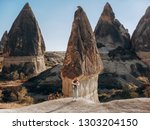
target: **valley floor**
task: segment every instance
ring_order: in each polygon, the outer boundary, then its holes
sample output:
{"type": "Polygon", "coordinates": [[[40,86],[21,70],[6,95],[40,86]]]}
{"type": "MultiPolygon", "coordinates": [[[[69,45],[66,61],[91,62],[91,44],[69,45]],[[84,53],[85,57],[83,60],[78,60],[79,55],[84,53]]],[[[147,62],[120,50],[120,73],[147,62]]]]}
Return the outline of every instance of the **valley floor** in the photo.
{"type": "Polygon", "coordinates": [[[1,108],[0,113],[108,113],[119,112],[132,113],[146,113],[150,112],[150,98],[141,98],[122,100],[118,100],[105,103],[94,103],[92,102],[81,98],[76,101],[72,101],[72,98],[63,98],[61,99],[53,100],[33,105],[20,108],[12,109],[2,109],[1,108]]]}

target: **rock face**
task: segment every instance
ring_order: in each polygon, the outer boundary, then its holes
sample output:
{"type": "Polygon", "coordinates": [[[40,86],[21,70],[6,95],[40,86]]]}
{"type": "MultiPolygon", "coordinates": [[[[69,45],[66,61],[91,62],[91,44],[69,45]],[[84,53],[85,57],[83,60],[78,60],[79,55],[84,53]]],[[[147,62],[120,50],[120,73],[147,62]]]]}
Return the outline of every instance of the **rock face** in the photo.
{"type": "Polygon", "coordinates": [[[62,65],[63,65],[64,58],[65,56],[65,52],[63,51],[54,51],[50,52],[45,52],[45,56],[44,54],[45,58],[45,63],[47,68],[50,68],[54,66],[59,64],[62,65]]]}
{"type": "Polygon", "coordinates": [[[62,67],[62,65],[57,65],[53,67],[44,71],[38,75],[30,79],[23,84],[23,86],[25,86],[28,90],[30,92],[35,94],[48,95],[51,93],[55,93],[57,92],[61,93],[62,91],[62,82],[60,74],[62,67]]]}
{"type": "Polygon", "coordinates": [[[100,18],[98,22],[94,32],[95,34],[98,48],[102,48],[108,51],[114,49],[115,49],[120,46],[121,47],[129,48],[130,46],[130,36],[127,29],[125,29],[123,25],[116,19],[115,20],[115,15],[109,3],[106,3],[105,7],[104,8],[100,18]]]}
{"type": "MultiPolygon", "coordinates": [[[[99,89],[102,94],[102,89],[106,90],[107,89],[114,89],[122,91],[122,90],[128,86],[140,87],[141,86],[145,83],[149,83],[149,81],[145,82],[142,81],[137,78],[141,77],[148,78],[149,74],[150,74],[146,65],[138,58],[136,54],[131,47],[130,36],[128,32],[120,22],[116,19],[115,20],[115,15],[109,3],[108,2],[105,6],[103,11],[98,22],[94,32],[95,32],[96,39],[97,43],[97,46],[100,52],[104,66],[104,73],[99,76],[99,89]]],[[[112,96],[116,97],[113,95],[112,95],[112,96]]]]}
{"type": "Polygon", "coordinates": [[[3,53],[4,46],[7,44],[8,38],[8,34],[6,30],[2,37],[0,43],[0,52],[3,53]]]}
{"type": "Polygon", "coordinates": [[[139,22],[133,34],[132,39],[132,46],[139,58],[150,67],[150,57],[149,59],[150,51],[150,27],[149,29],[150,25],[150,7],[148,7],[145,14],[144,15],[139,22]]]}
{"type": "Polygon", "coordinates": [[[79,97],[83,97],[88,98],[92,100],[97,101],[98,97],[97,92],[97,88],[98,74],[102,71],[103,67],[96,45],[95,37],[87,17],[85,13],[81,7],[78,7],[78,10],[75,12],[70,39],[69,38],[68,46],[65,57],[62,71],[61,73],[63,85],[63,92],[64,96],[69,97],[67,96],[72,96],[72,87],[71,83],[74,78],[78,78],[80,82],[80,86],[78,90],[79,96],[79,97]]]}
{"type": "Polygon", "coordinates": [[[12,79],[27,78],[32,76],[44,70],[45,70],[44,55],[45,48],[45,44],[39,27],[34,15],[28,3],[23,7],[23,8],[13,24],[8,34],[8,39],[6,44],[4,47],[4,65],[2,73],[7,78],[12,79]]]}

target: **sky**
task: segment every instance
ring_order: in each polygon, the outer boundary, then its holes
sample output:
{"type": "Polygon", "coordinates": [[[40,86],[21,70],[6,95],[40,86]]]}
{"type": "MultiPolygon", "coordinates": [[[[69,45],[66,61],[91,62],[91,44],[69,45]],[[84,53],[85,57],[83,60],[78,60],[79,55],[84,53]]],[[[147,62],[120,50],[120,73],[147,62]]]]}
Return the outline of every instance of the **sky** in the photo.
{"type": "Polygon", "coordinates": [[[124,26],[124,27],[128,29],[130,34],[132,34],[136,27],[140,19],[144,14],[148,6],[150,6],[150,0],[0,0],[0,39],[5,31],[9,31],[14,21],[19,13],[27,1],[29,3],[34,13],[39,25],[43,35],[46,46],[46,50],[49,51],[65,51],[67,47],[68,42],[71,31],[72,24],[74,16],[74,12],[76,11],[77,7],[78,6],[82,6],[88,17],[92,27],[94,31],[94,29],[98,21],[103,9],[104,5],[108,2],[110,3],[112,7],[116,17],[124,26]]]}

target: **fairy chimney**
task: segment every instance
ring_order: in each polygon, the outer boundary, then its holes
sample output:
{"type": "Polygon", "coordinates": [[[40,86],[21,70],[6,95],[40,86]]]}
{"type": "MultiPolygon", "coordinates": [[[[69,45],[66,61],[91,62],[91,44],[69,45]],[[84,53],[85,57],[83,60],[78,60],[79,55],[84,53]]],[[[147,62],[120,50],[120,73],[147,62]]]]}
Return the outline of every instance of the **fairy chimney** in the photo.
{"type": "Polygon", "coordinates": [[[79,97],[83,97],[94,101],[98,101],[98,94],[97,90],[98,84],[98,76],[101,71],[102,71],[103,67],[102,61],[97,49],[96,44],[95,37],[88,19],[85,13],[81,7],[78,7],[77,11],[75,12],[74,19],[72,26],[72,29],[68,44],[68,45],[62,69],[61,74],[63,86],[63,92],[64,96],[68,97],[72,96],[72,86],[71,84],[73,79],[77,78],[79,80],[80,84],[79,88],[78,89],[78,95],[79,97]]]}
{"type": "Polygon", "coordinates": [[[7,42],[4,47],[4,65],[2,71],[2,73],[5,78],[12,79],[28,78],[33,76],[39,73],[44,70],[45,70],[44,53],[45,49],[45,44],[42,36],[41,31],[39,27],[35,17],[28,3],[27,2],[20,13],[14,22],[8,34],[8,37],[7,42]]]}

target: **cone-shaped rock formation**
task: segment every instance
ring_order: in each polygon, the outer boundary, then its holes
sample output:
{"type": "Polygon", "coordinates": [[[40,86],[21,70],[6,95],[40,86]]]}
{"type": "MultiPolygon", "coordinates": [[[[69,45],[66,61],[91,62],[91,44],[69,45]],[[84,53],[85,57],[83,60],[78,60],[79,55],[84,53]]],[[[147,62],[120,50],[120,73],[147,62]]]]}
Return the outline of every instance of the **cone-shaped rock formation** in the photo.
{"type": "Polygon", "coordinates": [[[128,48],[130,47],[130,35],[128,34],[128,30],[124,28],[124,27],[116,18],[115,20],[115,15],[109,3],[106,3],[105,7],[104,8],[100,18],[98,22],[94,32],[95,32],[96,39],[98,48],[104,47],[108,50],[116,49],[118,46],[128,48]]]}
{"type": "Polygon", "coordinates": [[[103,67],[96,45],[95,37],[88,19],[85,13],[81,7],[78,7],[77,11],[75,12],[70,39],[69,38],[68,46],[65,57],[62,71],[63,91],[64,95],[67,96],[72,96],[72,88],[71,83],[73,79],[78,78],[81,84],[78,90],[79,96],[80,97],[85,97],[95,101],[97,101],[98,98],[97,93],[97,84],[98,74],[102,71],[103,67]]]}
{"type": "Polygon", "coordinates": [[[23,7],[23,8],[13,24],[8,34],[8,40],[5,46],[4,47],[4,60],[3,75],[8,78],[12,75],[11,79],[17,79],[23,77],[29,77],[38,73],[44,70],[45,68],[44,57],[43,57],[45,49],[45,45],[40,29],[33,13],[28,3],[23,7]]]}

